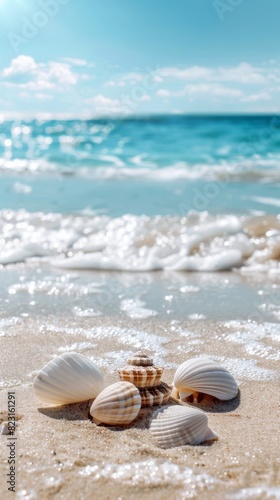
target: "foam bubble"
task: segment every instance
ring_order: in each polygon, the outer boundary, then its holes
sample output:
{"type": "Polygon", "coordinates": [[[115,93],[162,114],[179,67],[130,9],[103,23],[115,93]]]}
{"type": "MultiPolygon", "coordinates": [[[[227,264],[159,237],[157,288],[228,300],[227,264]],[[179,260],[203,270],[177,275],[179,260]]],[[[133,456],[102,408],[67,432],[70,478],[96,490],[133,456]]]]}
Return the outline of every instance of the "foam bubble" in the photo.
{"type": "Polygon", "coordinates": [[[145,308],[146,304],[145,302],[138,299],[125,299],[121,301],[121,310],[124,311],[127,316],[133,319],[145,319],[154,316],[158,314],[156,311],[149,309],[145,308]]]}
{"type": "MultiPolygon", "coordinates": [[[[272,218],[270,225],[266,222],[266,233],[261,240],[258,236],[258,228],[263,231],[262,223],[256,220],[255,234],[249,235],[244,218],[227,215],[214,217],[206,212],[190,212],[187,216],[181,217],[159,216],[155,217],[126,215],[115,218],[100,215],[90,216],[83,215],[71,216],[57,214],[29,213],[23,210],[17,212],[5,210],[0,212],[0,226],[2,237],[0,243],[0,264],[6,265],[32,260],[50,262],[53,266],[64,269],[95,269],[136,272],[157,270],[211,272],[241,268],[243,274],[256,269],[274,275],[280,272],[280,263],[278,259],[280,243],[280,234],[278,230],[269,230],[278,222],[272,218]]],[[[23,289],[23,285],[11,289],[11,294],[23,289]]],[[[193,292],[197,289],[181,288],[182,293],[193,292]]],[[[52,283],[43,283],[41,289],[52,287],[52,283]]],[[[56,287],[63,287],[62,283],[57,282],[56,287]]]]}
{"type": "Polygon", "coordinates": [[[57,349],[57,350],[59,353],[70,352],[82,352],[95,347],[95,346],[96,345],[91,342],[77,342],[67,346],[62,346],[57,349]]]}
{"type": "Polygon", "coordinates": [[[93,327],[91,330],[91,334],[92,338],[97,339],[101,339],[112,338],[116,341],[131,346],[137,350],[141,349],[146,350],[157,353],[157,360],[159,355],[166,354],[166,350],[160,345],[164,342],[164,338],[144,331],[138,330],[131,328],[124,328],[113,326],[93,327]]]}
{"type": "Polygon", "coordinates": [[[200,291],[200,288],[196,286],[188,285],[187,285],[180,287],[181,294],[182,293],[195,293],[200,291]]]}
{"type": "Polygon", "coordinates": [[[235,377],[239,381],[246,380],[263,381],[274,380],[278,378],[278,375],[276,371],[258,366],[258,364],[256,360],[244,358],[232,358],[213,355],[210,358],[220,363],[228,369],[235,377]]]}
{"type": "Polygon", "coordinates": [[[0,321],[0,337],[15,336],[18,334],[14,332],[12,333],[9,332],[9,328],[15,325],[16,325],[22,321],[21,318],[17,317],[10,317],[6,318],[1,318],[0,321]]]}
{"type": "Polygon", "coordinates": [[[103,478],[130,486],[153,487],[180,486],[182,490],[185,489],[189,490],[191,484],[191,491],[188,497],[191,498],[200,492],[211,490],[214,485],[221,482],[204,473],[198,474],[194,473],[193,469],[189,468],[184,468],[170,461],[166,461],[158,459],[150,459],[138,462],[132,462],[124,464],[109,463],[103,466],[95,464],[84,467],[79,473],[81,476],[86,477],[90,476],[92,480],[96,481],[103,478]]]}
{"type": "Polygon", "coordinates": [[[244,321],[231,321],[224,324],[228,329],[233,331],[232,333],[228,333],[226,337],[229,342],[240,344],[246,353],[252,356],[260,357],[269,360],[280,360],[279,346],[274,347],[270,342],[279,342],[280,338],[280,324],[274,323],[267,323],[260,324],[252,322],[249,323],[244,321]]]}
{"type": "Polygon", "coordinates": [[[257,487],[247,488],[243,488],[233,493],[227,495],[227,500],[250,500],[248,499],[257,500],[280,500],[280,488],[278,487],[259,486],[257,487]]]}
{"type": "Polygon", "coordinates": [[[90,317],[99,316],[103,314],[99,311],[92,309],[93,308],[81,309],[81,308],[76,306],[76,307],[73,308],[73,312],[75,316],[82,317],[90,317]]]}

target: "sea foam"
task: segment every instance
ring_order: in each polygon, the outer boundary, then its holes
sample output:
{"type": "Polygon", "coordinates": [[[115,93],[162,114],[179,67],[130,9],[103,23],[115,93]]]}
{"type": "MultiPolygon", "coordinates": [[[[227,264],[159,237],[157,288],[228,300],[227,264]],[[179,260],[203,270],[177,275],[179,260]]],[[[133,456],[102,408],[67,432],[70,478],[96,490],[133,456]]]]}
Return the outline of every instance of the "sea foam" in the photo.
{"type": "Polygon", "coordinates": [[[170,216],[158,216],[154,217],[129,215],[113,218],[106,216],[66,215],[51,213],[3,210],[0,214],[0,228],[2,235],[0,243],[0,264],[4,265],[25,262],[31,259],[47,261],[53,266],[64,269],[96,269],[133,272],[164,270],[169,271],[193,271],[210,272],[242,268],[243,273],[259,267],[267,272],[277,273],[279,266],[280,233],[277,218],[271,219],[271,226],[267,223],[265,232],[261,221],[257,217],[253,228],[248,225],[248,218],[229,215],[212,216],[206,212],[191,212],[184,217],[170,216]],[[259,230],[263,231],[262,238],[259,237],[259,230]]]}

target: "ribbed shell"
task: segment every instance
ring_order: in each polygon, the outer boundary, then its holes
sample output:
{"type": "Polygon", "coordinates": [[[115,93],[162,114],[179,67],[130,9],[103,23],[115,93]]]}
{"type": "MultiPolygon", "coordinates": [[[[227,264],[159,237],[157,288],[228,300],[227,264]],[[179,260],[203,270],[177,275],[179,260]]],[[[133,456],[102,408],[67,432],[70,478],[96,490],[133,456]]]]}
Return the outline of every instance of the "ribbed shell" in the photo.
{"type": "Polygon", "coordinates": [[[238,387],[236,382],[232,375],[223,367],[211,360],[202,358],[194,358],[184,362],[180,365],[175,373],[173,384],[179,392],[180,398],[183,399],[196,392],[204,393],[215,397],[221,400],[229,400],[235,397],[238,392],[238,387]]]}
{"type": "Polygon", "coordinates": [[[128,365],[118,370],[119,375],[120,379],[124,381],[128,381],[134,384],[137,388],[148,387],[153,387],[159,385],[164,368],[154,366],[140,366],[128,365]]]}
{"type": "Polygon", "coordinates": [[[33,388],[34,394],[39,401],[52,405],[60,405],[79,402],[95,398],[104,389],[104,378],[99,368],[90,359],[83,355],[75,352],[70,352],[58,356],[44,366],[38,373],[33,382],[33,388]]]}
{"type": "Polygon", "coordinates": [[[187,445],[197,445],[208,440],[218,439],[216,435],[208,426],[208,418],[206,414],[200,410],[189,407],[181,406],[171,406],[158,410],[155,414],[150,427],[151,432],[160,447],[165,448],[187,445]]]}
{"type": "Polygon", "coordinates": [[[94,422],[98,425],[102,423],[113,425],[121,425],[128,424],[136,418],[141,408],[141,398],[138,389],[132,384],[128,382],[118,382],[109,386],[102,391],[91,405],[90,412],[94,422]]]}
{"type": "Polygon", "coordinates": [[[146,353],[139,351],[133,355],[128,361],[128,364],[136,366],[152,366],[153,364],[153,359],[149,357],[146,353]]]}
{"type": "Polygon", "coordinates": [[[165,384],[161,384],[156,387],[139,388],[139,390],[141,398],[141,406],[147,406],[160,405],[166,403],[169,399],[172,389],[173,388],[169,387],[165,384]]]}

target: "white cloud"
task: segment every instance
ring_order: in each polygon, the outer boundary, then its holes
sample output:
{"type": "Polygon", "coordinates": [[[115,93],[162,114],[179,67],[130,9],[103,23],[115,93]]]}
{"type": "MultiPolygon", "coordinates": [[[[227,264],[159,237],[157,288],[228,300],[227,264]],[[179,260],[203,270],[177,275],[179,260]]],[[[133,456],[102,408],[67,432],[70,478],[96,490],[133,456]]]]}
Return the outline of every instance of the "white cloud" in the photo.
{"type": "Polygon", "coordinates": [[[22,55],[12,59],[10,66],[4,69],[2,73],[3,77],[5,78],[9,78],[14,76],[17,75],[27,74],[32,72],[36,70],[37,66],[33,58],[29,56],[22,55]]]}
{"type": "Polygon", "coordinates": [[[2,73],[5,85],[11,87],[17,87],[22,89],[37,90],[48,90],[52,89],[59,90],[64,90],[66,86],[72,86],[76,85],[83,75],[80,76],[72,71],[70,64],[66,63],[51,62],[45,63],[36,63],[34,59],[29,56],[21,55],[11,60],[10,66],[4,69],[2,73]]]}
{"type": "Polygon", "coordinates": [[[137,99],[137,102],[146,102],[151,100],[151,99],[150,95],[146,94],[143,95],[137,99]]]}
{"type": "Polygon", "coordinates": [[[151,82],[157,84],[162,83],[163,79],[158,69],[154,70],[147,67],[143,73],[137,72],[132,72],[122,75],[115,79],[111,79],[105,83],[105,86],[110,87],[123,87],[127,85],[143,85],[144,88],[151,85],[151,82]]]}
{"type": "Polygon", "coordinates": [[[243,97],[243,91],[237,88],[229,87],[221,84],[215,83],[196,83],[194,84],[188,84],[184,89],[177,91],[173,91],[166,89],[159,89],[156,94],[161,97],[181,97],[187,95],[192,98],[193,97],[206,95],[214,97],[243,97]]]}
{"type": "Polygon", "coordinates": [[[174,67],[165,67],[160,70],[160,75],[164,78],[169,78],[187,80],[195,80],[203,78],[204,79],[210,77],[212,74],[213,70],[209,68],[197,66],[193,66],[182,69],[174,67]]]}
{"type": "Polygon", "coordinates": [[[190,96],[202,95],[206,95],[218,97],[242,97],[243,93],[240,89],[232,88],[220,84],[210,83],[200,84],[187,85],[185,89],[186,93],[190,96]]]}
{"type": "Polygon", "coordinates": [[[92,66],[92,63],[89,64],[86,60],[77,58],[65,57],[64,56],[63,61],[64,61],[74,66],[92,66]]]}
{"type": "Polygon", "coordinates": [[[159,89],[156,93],[158,96],[163,97],[181,97],[185,95],[186,95],[186,90],[184,89],[176,91],[167,89],[159,89]]]}
{"type": "Polygon", "coordinates": [[[110,87],[123,87],[127,85],[128,84],[133,85],[138,84],[143,81],[144,75],[140,73],[134,72],[130,72],[132,73],[125,74],[118,78],[109,80],[105,84],[105,86],[110,87]]]}
{"type": "Polygon", "coordinates": [[[105,83],[105,86],[109,87],[113,87],[116,86],[116,82],[112,80],[108,81],[105,83]]]}
{"type": "Polygon", "coordinates": [[[35,96],[38,100],[45,101],[52,99],[52,96],[48,94],[40,93],[36,93],[35,96]]]}
{"type": "Polygon", "coordinates": [[[263,84],[267,82],[267,79],[263,68],[255,68],[249,64],[243,62],[237,66],[230,68],[218,68],[217,75],[219,81],[228,81],[241,83],[258,84],[263,84]]]}
{"type": "Polygon", "coordinates": [[[132,72],[123,76],[122,79],[122,80],[126,81],[125,80],[131,83],[134,83],[139,82],[143,80],[143,74],[142,74],[138,72],[132,72]]]}
{"type": "Polygon", "coordinates": [[[112,105],[114,106],[118,105],[120,101],[117,99],[113,99],[105,96],[101,94],[100,94],[86,100],[86,102],[93,104],[104,106],[112,105]]]}
{"type": "Polygon", "coordinates": [[[121,102],[120,100],[107,97],[101,94],[99,94],[95,96],[86,100],[85,102],[93,106],[93,110],[97,113],[101,114],[105,114],[120,113],[121,111],[121,102]]]}
{"type": "Polygon", "coordinates": [[[119,81],[109,80],[111,81],[106,82],[105,85],[107,87],[117,87],[117,86],[121,87],[125,86],[125,82],[121,80],[119,81]]]}
{"type": "Polygon", "coordinates": [[[158,96],[163,97],[168,97],[172,95],[171,91],[167,89],[159,89],[156,93],[158,96]]]}
{"type": "Polygon", "coordinates": [[[160,70],[160,74],[163,78],[167,78],[177,80],[186,80],[193,81],[202,80],[205,82],[231,82],[251,84],[262,84],[267,83],[268,79],[272,79],[275,75],[272,71],[267,75],[264,68],[256,67],[244,62],[243,62],[238,65],[233,67],[221,67],[213,68],[201,66],[193,66],[184,68],[170,67],[165,67],[160,70]]]}
{"type": "Polygon", "coordinates": [[[196,103],[189,108],[199,109],[204,108],[208,99],[218,107],[220,102],[223,107],[229,104],[231,110],[234,102],[242,104],[241,109],[252,109],[263,106],[271,100],[271,106],[277,98],[280,86],[280,68],[273,60],[273,64],[268,62],[258,66],[243,62],[234,66],[226,66],[212,67],[195,65],[182,67],[171,66],[160,68],[144,68],[143,71],[137,70],[122,74],[119,67],[110,67],[110,73],[95,75],[89,69],[92,65],[84,59],[65,57],[60,62],[52,61],[42,63],[27,55],[20,55],[11,60],[9,66],[0,71],[0,85],[5,93],[5,87],[9,87],[4,109],[8,109],[7,104],[14,88],[15,104],[9,106],[16,108],[16,98],[29,99],[29,106],[32,98],[40,109],[39,102],[50,101],[56,96],[55,92],[67,92],[75,87],[76,99],[73,108],[92,114],[129,114],[134,113],[138,105],[140,111],[148,108],[144,103],[152,102],[149,106],[151,112],[159,107],[159,98],[162,99],[162,109],[169,111],[185,109],[186,101],[196,103]],[[86,100],[90,86],[85,83],[89,78],[94,79],[95,87],[95,95],[86,100]]]}
{"type": "Polygon", "coordinates": [[[258,92],[260,93],[251,94],[247,96],[244,96],[241,100],[244,102],[251,102],[266,101],[271,100],[271,97],[269,93],[267,92],[258,92]]]}

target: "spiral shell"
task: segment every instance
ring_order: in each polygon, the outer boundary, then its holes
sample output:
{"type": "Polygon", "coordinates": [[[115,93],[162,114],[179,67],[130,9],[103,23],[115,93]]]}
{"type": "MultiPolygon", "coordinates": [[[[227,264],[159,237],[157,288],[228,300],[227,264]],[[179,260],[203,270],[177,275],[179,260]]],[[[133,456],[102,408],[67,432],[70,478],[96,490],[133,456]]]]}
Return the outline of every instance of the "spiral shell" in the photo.
{"type": "Polygon", "coordinates": [[[153,365],[153,360],[146,354],[142,352],[136,352],[128,361],[128,365],[118,370],[119,375],[120,379],[124,381],[128,381],[134,384],[137,388],[149,387],[153,387],[159,385],[161,380],[161,377],[164,371],[164,368],[158,367],[153,365]]]}
{"type": "Polygon", "coordinates": [[[209,440],[217,439],[217,435],[208,427],[208,416],[203,412],[195,408],[182,406],[171,406],[160,409],[155,413],[150,426],[150,430],[155,439],[160,447],[165,448],[187,445],[196,445],[209,440]]]}
{"type": "Polygon", "coordinates": [[[223,367],[211,360],[203,358],[193,358],[182,363],[175,372],[174,380],[173,384],[179,392],[180,398],[184,399],[194,393],[202,393],[210,395],[222,400],[229,400],[235,397],[238,392],[238,387],[236,382],[232,375],[223,367]]]}
{"type": "Polygon", "coordinates": [[[138,389],[132,384],[128,382],[117,382],[107,387],[100,393],[92,404],[90,409],[90,413],[93,418],[93,422],[98,425],[102,423],[113,425],[123,425],[128,424],[136,418],[141,408],[141,398],[138,389]]]}
{"type": "Polygon", "coordinates": [[[134,384],[137,388],[147,387],[151,387],[156,386],[160,384],[161,377],[164,369],[159,367],[153,366],[144,366],[146,367],[138,366],[128,365],[118,370],[119,375],[120,379],[124,381],[128,381],[134,384]]]}
{"type": "Polygon", "coordinates": [[[155,387],[153,387],[139,388],[140,395],[141,397],[141,405],[142,407],[147,406],[160,405],[166,403],[169,399],[172,389],[172,387],[169,387],[167,384],[163,383],[155,387]]]}
{"type": "Polygon", "coordinates": [[[139,351],[133,355],[129,360],[128,358],[128,363],[129,365],[140,366],[152,366],[153,364],[153,359],[149,357],[146,353],[139,351]]]}
{"type": "Polygon", "coordinates": [[[61,405],[79,402],[95,398],[104,389],[104,378],[100,370],[90,359],[83,355],[75,352],[69,352],[58,356],[44,366],[38,373],[33,382],[33,389],[35,397],[41,402],[53,405],[61,405]]]}

